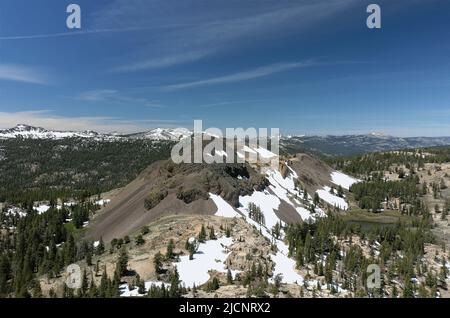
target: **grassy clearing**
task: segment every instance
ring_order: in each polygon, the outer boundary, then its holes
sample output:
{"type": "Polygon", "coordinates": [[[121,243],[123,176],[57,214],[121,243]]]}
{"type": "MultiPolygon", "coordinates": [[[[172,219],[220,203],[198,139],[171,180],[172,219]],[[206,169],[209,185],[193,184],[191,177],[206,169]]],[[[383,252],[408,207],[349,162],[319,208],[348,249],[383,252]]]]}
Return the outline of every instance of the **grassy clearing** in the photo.
{"type": "Polygon", "coordinates": [[[399,221],[409,223],[412,221],[412,217],[406,216],[397,211],[389,210],[378,213],[373,213],[366,210],[360,209],[352,209],[341,216],[347,222],[357,223],[360,222],[365,222],[383,225],[394,224],[398,223],[399,221]]]}

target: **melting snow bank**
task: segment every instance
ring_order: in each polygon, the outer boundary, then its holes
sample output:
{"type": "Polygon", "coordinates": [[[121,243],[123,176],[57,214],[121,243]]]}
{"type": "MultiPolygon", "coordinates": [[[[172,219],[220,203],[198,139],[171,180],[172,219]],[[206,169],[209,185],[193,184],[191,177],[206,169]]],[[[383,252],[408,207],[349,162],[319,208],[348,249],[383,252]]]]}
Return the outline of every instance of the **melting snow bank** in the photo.
{"type": "Polygon", "coordinates": [[[326,186],[324,188],[316,191],[320,198],[329,204],[333,206],[335,206],[342,210],[347,210],[348,208],[348,203],[342,198],[331,193],[330,192],[331,188],[330,188],[326,186]]]}
{"type": "Polygon", "coordinates": [[[214,270],[220,272],[226,273],[227,269],[225,262],[231,252],[227,249],[232,243],[232,238],[222,237],[216,240],[212,240],[199,244],[197,252],[193,255],[193,259],[189,261],[189,256],[181,256],[179,262],[173,263],[177,268],[181,282],[187,287],[199,286],[207,282],[210,278],[209,271],[214,270]]]}
{"type": "MultiPolygon", "coordinates": [[[[43,204],[33,208],[35,210],[39,213],[37,214],[42,214],[48,211],[51,207],[50,205],[43,204]]],[[[103,206],[109,203],[112,200],[106,199],[100,199],[102,200],[95,201],[94,204],[101,206],[103,206]]],[[[79,203],[75,202],[66,202],[65,204],[64,202],[64,207],[70,207],[75,206],[79,203]]],[[[63,209],[61,205],[58,205],[55,207],[59,210],[63,209]]]]}
{"type": "MultiPolygon", "coordinates": [[[[143,294],[139,294],[138,286],[134,286],[134,288],[130,290],[128,284],[123,284],[119,286],[120,297],[139,297],[146,296],[143,294]]],[[[170,287],[170,284],[157,281],[147,281],[149,282],[145,282],[145,291],[147,294],[152,285],[158,287],[162,287],[163,283],[166,288],[170,287]]]]}
{"type": "Polygon", "coordinates": [[[351,186],[355,183],[362,181],[357,179],[356,179],[345,174],[341,172],[335,171],[331,173],[331,182],[337,185],[339,185],[343,188],[349,190],[351,186]]]}
{"type": "Polygon", "coordinates": [[[277,210],[280,204],[280,200],[277,196],[270,194],[266,191],[263,192],[255,191],[249,196],[239,196],[239,203],[243,206],[238,209],[248,218],[247,221],[251,220],[249,219],[247,208],[251,202],[252,203],[256,204],[261,210],[264,216],[265,222],[266,227],[270,229],[280,221],[273,210],[277,210]]]}
{"type": "Polygon", "coordinates": [[[24,217],[28,214],[23,209],[16,207],[11,207],[7,209],[6,214],[6,215],[13,216],[24,217]]]}
{"type": "Polygon", "coordinates": [[[282,280],[283,283],[294,284],[302,285],[304,280],[302,276],[298,274],[295,270],[296,266],[296,261],[288,257],[288,246],[284,243],[278,240],[276,243],[278,250],[276,254],[271,256],[272,261],[276,264],[273,272],[273,276],[271,279],[272,283],[277,274],[281,274],[283,279],[282,280]]]}
{"type": "Polygon", "coordinates": [[[111,200],[109,199],[102,199],[94,202],[96,203],[94,204],[101,206],[103,206],[109,203],[110,203],[111,200]]]}
{"type": "MultiPolygon", "coordinates": [[[[313,214],[308,210],[303,207],[299,206],[301,204],[297,198],[304,196],[296,188],[294,179],[298,179],[298,175],[286,163],[286,167],[290,170],[290,174],[284,179],[279,171],[271,170],[267,172],[267,178],[270,183],[269,189],[275,194],[277,198],[284,201],[293,207],[301,217],[303,221],[308,222],[314,222],[317,217],[325,217],[326,215],[324,211],[316,207],[313,214]]],[[[257,205],[259,203],[253,202],[257,205]]],[[[278,219],[276,215],[274,216],[278,219]]],[[[278,209],[278,206],[275,208],[278,209]]]]}
{"type": "Polygon", "coordinates": [[[224,199],[217,195],[210,193],[209,192],[210,197],[213,201],[217,207],[217,211],[215,214],[216,216],[220,216],[228,218],[233,218],[239,216],[239,214],[233,209],[231,205],[227,203],[224,199]]]}

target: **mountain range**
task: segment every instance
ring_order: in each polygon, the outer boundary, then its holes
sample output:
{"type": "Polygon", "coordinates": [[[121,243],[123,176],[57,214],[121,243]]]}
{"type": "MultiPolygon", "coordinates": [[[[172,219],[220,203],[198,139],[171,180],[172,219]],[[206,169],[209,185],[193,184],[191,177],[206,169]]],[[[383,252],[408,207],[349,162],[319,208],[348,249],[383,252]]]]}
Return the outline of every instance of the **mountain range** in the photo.
{"type": "MultiPolygon", "coordinates": [[[[371,134],[348,135],[323,135],[325,136],[314,135],[282,136],[280,140],[280,150],[289,153],[307,152],[325,156],[350,156],[373,152],[403,149],[433,147],[450,145],[450,137],[398,137],[386,135],[379,133],[369,133],[371,134]]],[[[110,141],[115,140],[140,139],[166,141],[177,141],[191,136],[193,132],[185,128],[157,128],[142,132],[129,134],[107,133],[99,133],[91,130],[85,131],[64,131],[48,130],[44,128],[21,124],[13,128],[0,130],[0,140],[27,138],[25,139],[52,139],[57,140],[69,138],[80,138],[110,141]]]]}
{"type": "Polygon", "coordinates": [[[91,130],[83,131],[66,131],[48,130],[43,128],[22,124],[15,126],[17,127],[1,130],[0,131],[0,139],[15,139],[19,138],[34,139],[52,139],[56,140],[68,138],[87,138],[101,140],[133,139],[165,140],[176,141],[190,136],[192,134],[189,130],[182,128],[177,128],[173,129],[169,128],[157,128],[144,132],[129,134],[107,133],[99,133],[91,130]]]}

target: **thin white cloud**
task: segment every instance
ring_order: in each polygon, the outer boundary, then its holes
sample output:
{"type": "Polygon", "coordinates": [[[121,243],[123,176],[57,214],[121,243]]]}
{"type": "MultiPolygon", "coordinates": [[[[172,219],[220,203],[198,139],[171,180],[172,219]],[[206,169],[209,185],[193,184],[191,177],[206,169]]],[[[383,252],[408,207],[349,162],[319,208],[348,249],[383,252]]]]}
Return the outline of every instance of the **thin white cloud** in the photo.
{"type": "Polygon", "coordinates": [[[257,6],[252,3],[239,0],[218,0],[181,2],[177,0],[154,1],[130,0],[114,0],[92,14],[92,27],[99,29],[126,27],[146,28],[150,30],[160,25],[179,25],[179,27],[164,28],[157,32],[147,32],[145,37],[132,39],[139,41],[140,49],[120,58],[129,62],[119,63],[109,70],[113,71],[126,72],[168,67],[180,64],[193,62],[228,51],[240,50],[252,44],[273,39],[282,35],[305,33],[316,24],[344,10],[359,0],[292,0],[266,1],[262,4],[257,6]]]}
{"type": "Polygon", "coordinates": [[[31,39],[39,39],[54,38],[76,36],[88,35],[92,34],[111,33],[117,33],[134,32],[154,30],[161,29],[166,29],[189,26],[189,24],[174,24],[170,25],[147,26],[137,27],[113,28],[96,29],[76,31],[53,33],[31,34],[25,35],[0,36],[0,41],[26,40],[31,39]]]}
{"type": "Polygon", "coordinates": [[[24,124],[56,130],[67,131],[81,131],[92,130],[104,133],[116,132],[123,133],[130,133],[144,131],[152,128],[161,127],[176,127],[183,126],[183,122],[174,120],[155,119],[147,120],[143,119],[137,120],[122,120],[107,116],[97,117],[70,117],[53,115],[51,111],[45,110],[39,111],[5,112],[0,112],[0,129],[11,128],[19,124],[24,124]]]}
{"type": "Polygon", "coordinates": [[[80,93],[76,98],[76,99],[89,102],[102,102],[106,101],[114,103],[123,104],[132,104],[141,105],[147,107],[157,108],[161,108],[166,107],[159,102],[154,100],[150,100],[146,98],[128,96],[123,94],[117,90],[109,89],[99,89],[97,90],[92,90],[80,93]]]}
{"type": "Polygon", "coordinates": [[[184,54],[177,54],[156,58],[146,60],[118,67],[111,70],[114,72],[127,72],[144,70],[168,67],[189,62],[197,61],[210,54],[210,52],[204,51],[194,51],[192,52],[188,52],[184,54]]]}
{"type": "Polygon", "coordinates": [[[13,64],[0,64],[0,80],[11,81],[26,83],[43,85],[48,84],[48,79],[40,72],[35,68],[21,65],[13,64]]]}
{"type": "Polygon", "coordinates": [[[116,90],[106,89],[103,89],[99,90],[92,90],[84,92],[83,92],[79,95],[78,99],[85,101],[104,101],[116,95],[119,92],[116,90]]]}
{"type": "Polygon", "coordinates": [[[232,105],[248,103],[263,102],[266,100],[259,99],[255,99],[253,100],[242,100],[228,101],[218,102],[200,105],[199,107],[204,108],[209,108],[225,106],[232,105]]]}
{"type": "Polygon", "coordinates": [[[201,86],[219,84],[238,82],[264,77],[268,76],[272,74],[284,71],[292,70],[292,69],[310,66],[313,64],[309,62],[296,62],[294,63],[286,63],[274,64],[266,66],[259,67],[251,70],[218,77],[201,80],[182,83],[165,86],[162,88],[165,90],[174,90],[191,88],[201,86]]]}

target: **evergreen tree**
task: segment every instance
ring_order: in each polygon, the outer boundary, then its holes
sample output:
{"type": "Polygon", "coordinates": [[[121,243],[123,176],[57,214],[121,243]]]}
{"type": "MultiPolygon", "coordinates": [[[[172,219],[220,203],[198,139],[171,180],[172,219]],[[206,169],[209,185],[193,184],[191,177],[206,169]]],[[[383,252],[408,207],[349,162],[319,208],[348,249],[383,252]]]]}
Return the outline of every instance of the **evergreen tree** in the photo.
{"type": "Polygon", "coordinates": [[[83,270],[81,283],[80,294],[81,297],[85,297],[87,295],[88,287],[88,280],[86,272],[86,270],[83,270]]]}
{"type": "Polygon", "coordinates": [[[317,192],[314,194],[313,204],[316,206],[319,205],[320,201],[320,198],[317,192]]]}
{"type": "Polygon", "coordinates": [[[206,231],[204,225],[202,225],[200,232],[198,236],[198,240],[200,243],[204,243],[206,239],[206,231]]]}
{"type": "Polygon", "coordinates": [[[75,241],[73,235],[69,234],[68,240],[64,245],[64,251],[65,251],[64,255],[64,259],[65,265],[69,265],[75,262],[75,258],[76,250],[75,241]]]}
{"type": "Polygon", "coordinates": [[[94,281],[94,278],[92,277],[89,288],[89,296],[90,298],[94,298],[98,297],[98,293],[97,288],[94,281]]]}
{"type": "Polygon", "coordinates": [[[206,286],[206,291],[208,292],[212,292],[217,290],[218,288],[219,290],[220,285],[219,281],[217,277],[214,277],[206,286]]]}
{"type": "Polygon", "coordinates": [[[179,285],[180,285],[179,275],[176,266],[175,268],[171,274],[170,281],[169,297],[172,298],[178,298],[181,296],[180,289],[179,285]]]}
{"type": "Polygon", "coordinates": [[[137,244],[138,246],[144,244],[145,242],[145,241],[142,236],[143,235],[137,235],[135,239],[136,246],[137,244]]]}
{"type": "Polygon", "coordinates": [[[142,295],[146,293],[145,287],[145,283],[142,281],[141,281],[137,284],[138,288],[138,293],[142,295]]]}
{"type": "Polygon", "coordinates": [[[211,226],[210,230],[209,239],[211,240],[215,240],[217,239],[215,234],[214,227],[211,226]]]}
{"type": "Polygon", "coordinates": [[[414,296],[413,287],[411,281],[411,279],[406,279],[403,293],[403,298],[413,298],[414,296]]]}
{"type": "Polygon", "coordinates": [[[110,282],[107,275],[106,270],[105,268],[104,270],[101,279],[99,289],[98,291],[99,297],[104,298],[109,297],[110,282]]]}
{"type": "Polygon", "coordinates": [[[102,255],[104,253],[105,249],[105,247],[102,237],[100,237],[99,243],[96,248],[96,254],[98,255],[102,255]]]}
{"type": "Polygon", "coordinates": [[[168,244],[167,247],[166,255],[166,259],[170,260],[174,258],[175,255],[174,252],[175,245],[173,239],[170,239],[168,244]]]}
{"type": "Polygon", "coordinates": [[[116,265],[116,271],[119,277],[125,276],[127,274],[128,258],[128,254],[125,248],[125,246],[123,246],[120,251],[119,257],[117,262],[116,265]]]}
{"type": "Polygon", "coordinates": [[[343,189],[341,185],[338,186],[337,195],[342,198],[344,197],[344,193],[343,189]]]}
{"type": "Polygon", "coordinates": [[[92,264],[92,253],[91,249],[88,249],[87,253],[86,254],[86,264],[89,266],[93,265],[92,264]]]}
{"type": "Polygon", "coordinates": [[[154,257],[153,262],[156,274],[162,274],[164,272],[162,268],[162,263],[163,257],[161,253],[159,252],[157,252],[154,257]]]}

